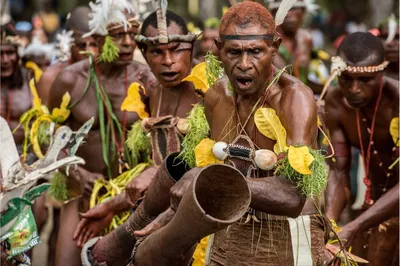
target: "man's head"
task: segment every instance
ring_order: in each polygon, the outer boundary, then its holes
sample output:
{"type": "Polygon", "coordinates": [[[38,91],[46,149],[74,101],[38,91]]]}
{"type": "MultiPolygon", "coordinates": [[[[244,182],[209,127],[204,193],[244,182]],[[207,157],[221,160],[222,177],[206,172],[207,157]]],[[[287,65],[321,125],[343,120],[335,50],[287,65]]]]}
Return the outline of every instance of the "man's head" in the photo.
{"type": "Polygon", "coordinates": [[[112,0],[97,0],[96,3],[90,3],[91,11],[89,15],[89,32],[84,34],[83,37],[94,36],[99,48],[99,60],[103,62],[110,63],[116,66],[124,66],[130,64],[133,59],[133,52],[136,46],[134,38],[138,31],[139,22],[136,17],[134,9],[131,2],[127,0],[120,0],[116,1],[112,0]]]}
{"type": "MultiPolygon", "coordinates": [[[[302,25],[304,16],[306,9],[304,4],[303,1],[298,1],[289,11],[286,16],[282,25],[279,26],[282,31],[283,34],[289,36],[294,36],[297,32],[297,31],[300,27],[302,25]]],[[[273,6],[270,10],[274,17],[279,7],[280,1],[275,1],[273,6]]]]}
{"type": "Polygon", "coordinates": [[[12,39],[16,37],[15,31],[13,25],[10,23],[1,27],[1,39],[0,49],[1,59],[0,63],[1,71],[1,78],[11,78],[16,70],[18,66],[19,57],[18,52],[18,47],[17,43],[13,42],[12,39]]]}
{"type": "MultiPolygon", "coordinates": [[[[370,67],[377,66],[384,63],[384,49],[380,40],[376,37],[369,33],[358,32],[349,35],[343,40],[338,49],[338,54],[348,66],[361,67],[370,67]]],[[[339,77],[339,84],[347,101],[351,107],[358,108],[365,106],[377,97],[380,87],[382,84],[383,71],[373,72],[369,72],[365,71],[365,68],[360,68],[360,71],[353,71],[355,72],[343,71],[339,77]]]]}
{"type": "Polygon", "coordinates": [[[379,26],[379,30],[380,32],[379,37],[383,43],[385,52],[385,58],[392,63],[396,64],[397,66],[399,63],[399,32],[400,28],[397,20],[395,29],[395,36],[393,40],[387,43],[386,40],[389,34],[388,22],[384,23],[383,23],[379,26]]]}
{"type": "Polygon", "coordinates": [[[226,73],[234,89],[238,94],[249,95],[266,88],[271,74],[272,64],[273,57],[276,53],[280,43],[280,39],[275,38],[275,24],[271,14],[261,5],[255,2],[245,1],[230,8],[226,14],[221,18],[220,32],[220,38],[215,42],[220,52],[220,58],[226,73]]]}
{"type": "Polygon", "coordinates": [[[219,27],[220,21],[216,18],[210,18],[204,22],[204,29],[201,38],[199,42],[199,51],[201,55],[206,55],[209,50],[215,55],[217,55],[218,51],[217,47],[215,45],[215,39],[219,37],[219,27]]]}
{"type": "MultiPolygon", "coordinates": [[[[165,44],[147,44],[141,43],[139,46],[149,66],[159,82],[165,87],[170,88],[174,87],[180,84],[182,80],[188,75],[191,68],[193,45],[192,43],[175,41],[165,44]]],[[[184,35],[188,34],[188,30],[185,21],[179,16],[171,11],[167,11],[166,15],[168,35],[184,35]]],[[[148,37],[158,37],[157,18],[156,12],[152,12],[143,22],[141,30],[141,35],[148,37]]]]}
{"type": "Polygon", "coordinates": [[[66,31],[73,31],[74,44],[71,48],[71,61],[76,62],[84,59],[88,56],[80,53],[81,52],[88,51],[93,53],[94,55],[98,55],[98,46],[93,37],[89,36],[85,38],[81,36],[86,33],[90,30],[88,25],[89,19],[90,8],[85,6],[78,6],[71,11],[70,16],[67,21],[65,27],[66,31]]]}

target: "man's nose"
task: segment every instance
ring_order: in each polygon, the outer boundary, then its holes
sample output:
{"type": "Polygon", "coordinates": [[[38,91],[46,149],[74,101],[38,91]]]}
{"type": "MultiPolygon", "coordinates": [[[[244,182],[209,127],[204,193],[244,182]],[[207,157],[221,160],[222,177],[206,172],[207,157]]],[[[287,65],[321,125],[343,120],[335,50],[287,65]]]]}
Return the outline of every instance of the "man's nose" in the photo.
{"type": "Polygon", "coordinates": [[[359,84],[358,80],[354,80],[352,83],[352,84],[349,90],[351,94],[354,94],[355,95],[360,93],[361,92],[360,83],[359,84]]]}
{"type": "Polygon", "coordinates": [[[163,65],[168,66],[170,66],[174,64],[174,60],[172,54],[168,51],[167,51],[164,56],[163,65]]]}
{"type": "Polygon", "coordinates": [[[122,45],[127,46],[131,46],[134,41],[129,34],[124,34],[123,40],[122,41],[122,45]]]}
{"type": "Polygon", "coordinates": [[[242,71],[244,72],[252,68],[251,59],[251,58],[247,53],[243,53],[239,60],[237,67],[242,71]]]}

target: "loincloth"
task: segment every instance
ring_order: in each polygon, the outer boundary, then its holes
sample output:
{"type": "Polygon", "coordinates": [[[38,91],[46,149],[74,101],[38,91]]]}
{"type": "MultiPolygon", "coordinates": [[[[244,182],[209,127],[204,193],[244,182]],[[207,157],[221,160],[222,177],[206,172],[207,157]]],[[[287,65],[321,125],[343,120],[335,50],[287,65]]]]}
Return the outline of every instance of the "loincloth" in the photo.
{"type": "Polygon", "coordinates": [[[329,260],[325,249],[326,231],[324,220],[322,217],[315,215],[310,216],[306,215],[295,219],[287,218],[276,219],[270,217],[266,217],[259,222],[255,222],[251,221],[245,224],[243,222],[246,217],[241,221],[231,225],[228,229],[217,232],[214,236],[213,244],[209,255],[211,261],[206,265],[227,265],[232,266],[241,265],[286,266],[295,265],[302,266],[325,265],[329,260]]]}
{"type": "Polygon", "coordinates": [[[399,217],[394,217],[379,225],[359,234],[352,243],[352,253],[369,261],[369,264],[363,264],[361,265],[376,266],[399,266],[399,217]]]}

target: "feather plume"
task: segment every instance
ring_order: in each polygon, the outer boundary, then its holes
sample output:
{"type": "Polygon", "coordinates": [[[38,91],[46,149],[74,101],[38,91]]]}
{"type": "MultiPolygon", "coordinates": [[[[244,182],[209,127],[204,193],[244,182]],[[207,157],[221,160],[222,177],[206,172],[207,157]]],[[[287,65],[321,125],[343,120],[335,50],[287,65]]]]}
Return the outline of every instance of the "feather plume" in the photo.
{"type": "Polygon", "coordinates": [[[32,41],[22,52],[22,57],[27,56],[39,56],[44,55],[50,60],[52,59],[55,54],[55,46],[52,44],[43,44],[38,37],[33,37],[32,41]]]}
{"type": "Polygon", "coordinates": [[[307,12],[313,13],[317,10],[319,9],[319,5],[314,3],[316,1],[312,0],[304,0],[304,2],[307,12]]]}
{"type": "Polygon", "coordinates": [[[396,20],[395,15],[393,14],[391,14],[390,18],[389,16],[388,27],[388,36],[386,40],[385,39],[385,43],[389,43],[392,42],[395,37],[396,33],[396,30],[398,26],[396,20]]]}
{"type": "Polygon", "coordinates": [[[70,49],[74,42],[74,38],[72,37],[73,33],[73,31],[68,31],[68,33],[65,29],[64,31],[56,36],[57,42],[57,56],[61,61],[65,61],[69,60],[71,55],[71,51],[70,49]]]}
{"type": "Polygon", "coordinates": [[[90,19],[89,24],[90,32],[84,35],[83,37],[87,37],[96,34],[104,36],[108,34],[107,26],[111,24],[115,24],[123,26],[125,31],[127,30],[130,25],[124,13],[125,11],[133,15],[135,12],[131,2],[127,0],[96,0],[96,3],[90,2],[89,5],[92,11],[89,15],[90,19]]]}
{"type": "Polygon", "coordinates": [[[275,16],[275,22],[276,26],[278,26],[282,24],[288,12],[293,6],[296,2],[298,0],[283,0],[280,5],[275,16]]]}

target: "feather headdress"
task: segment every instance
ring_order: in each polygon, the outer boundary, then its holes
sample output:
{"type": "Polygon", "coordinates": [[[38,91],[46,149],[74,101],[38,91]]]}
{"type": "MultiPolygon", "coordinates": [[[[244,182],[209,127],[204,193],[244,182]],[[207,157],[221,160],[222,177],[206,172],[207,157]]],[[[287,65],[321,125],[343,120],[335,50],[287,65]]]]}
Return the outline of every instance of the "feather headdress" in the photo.
{"type": "Polygon", "coordinates": [[[34,37],[29,45],[23,50],[21,55],[22,57],[31,56],[37,56],[44,55],[50,60],[54,57],[55,53],[55,46],[52,44],[43,44],[38,37],[34,37]]]}
{"type": "Polygon", "coordinates": [[[71,50],[70,50],[74,42],[74,38],[72,37],[73,33],[73,31],[68,31],[64,30],[64,31],[56,36],[57,42],[57,57],[58,57],[60,61],[67,61],[70,59],[71,55],[71,50]]]}
{"type": "Polygon", "coordinates": [[[126,16],[126,12],[130,14],[134,14],[135,12],[131,2],[124,0],[96,0],[96,3],[90,2],[89,5],[92,11],[89,15],[90,18],[89,23],[90,32],[82,36],[87,37],[96,34],[103,36],[108,35],[109,26],[116,25],[123,26],[126,31],[131,25],[132,20],[128,20],[126,16]]]}
{"type": "Polygon", "coordinates": [[[283,23],[283,21],[287,14],[289,10],[293,7],[301,7],[305,8],[308,12],[312,13],[319,9],[319,5],[315,4],[315,0],[305,0],[301,1],[293,0],[284,0],[280,1],[276,0],[268,0],[268,9],[271,10],[278,9],[278,10],[275,17],[275,22],[277,26],[283,23]]]}
{"type": "Polygon", "coordinates": [[[398,26],[398,22],[394,14],[391,14],[388,21],[388,35],[386,41],[385,39],[385,43],[389,43],[392,42],[396,35],[397,28],[398,26]]]}

